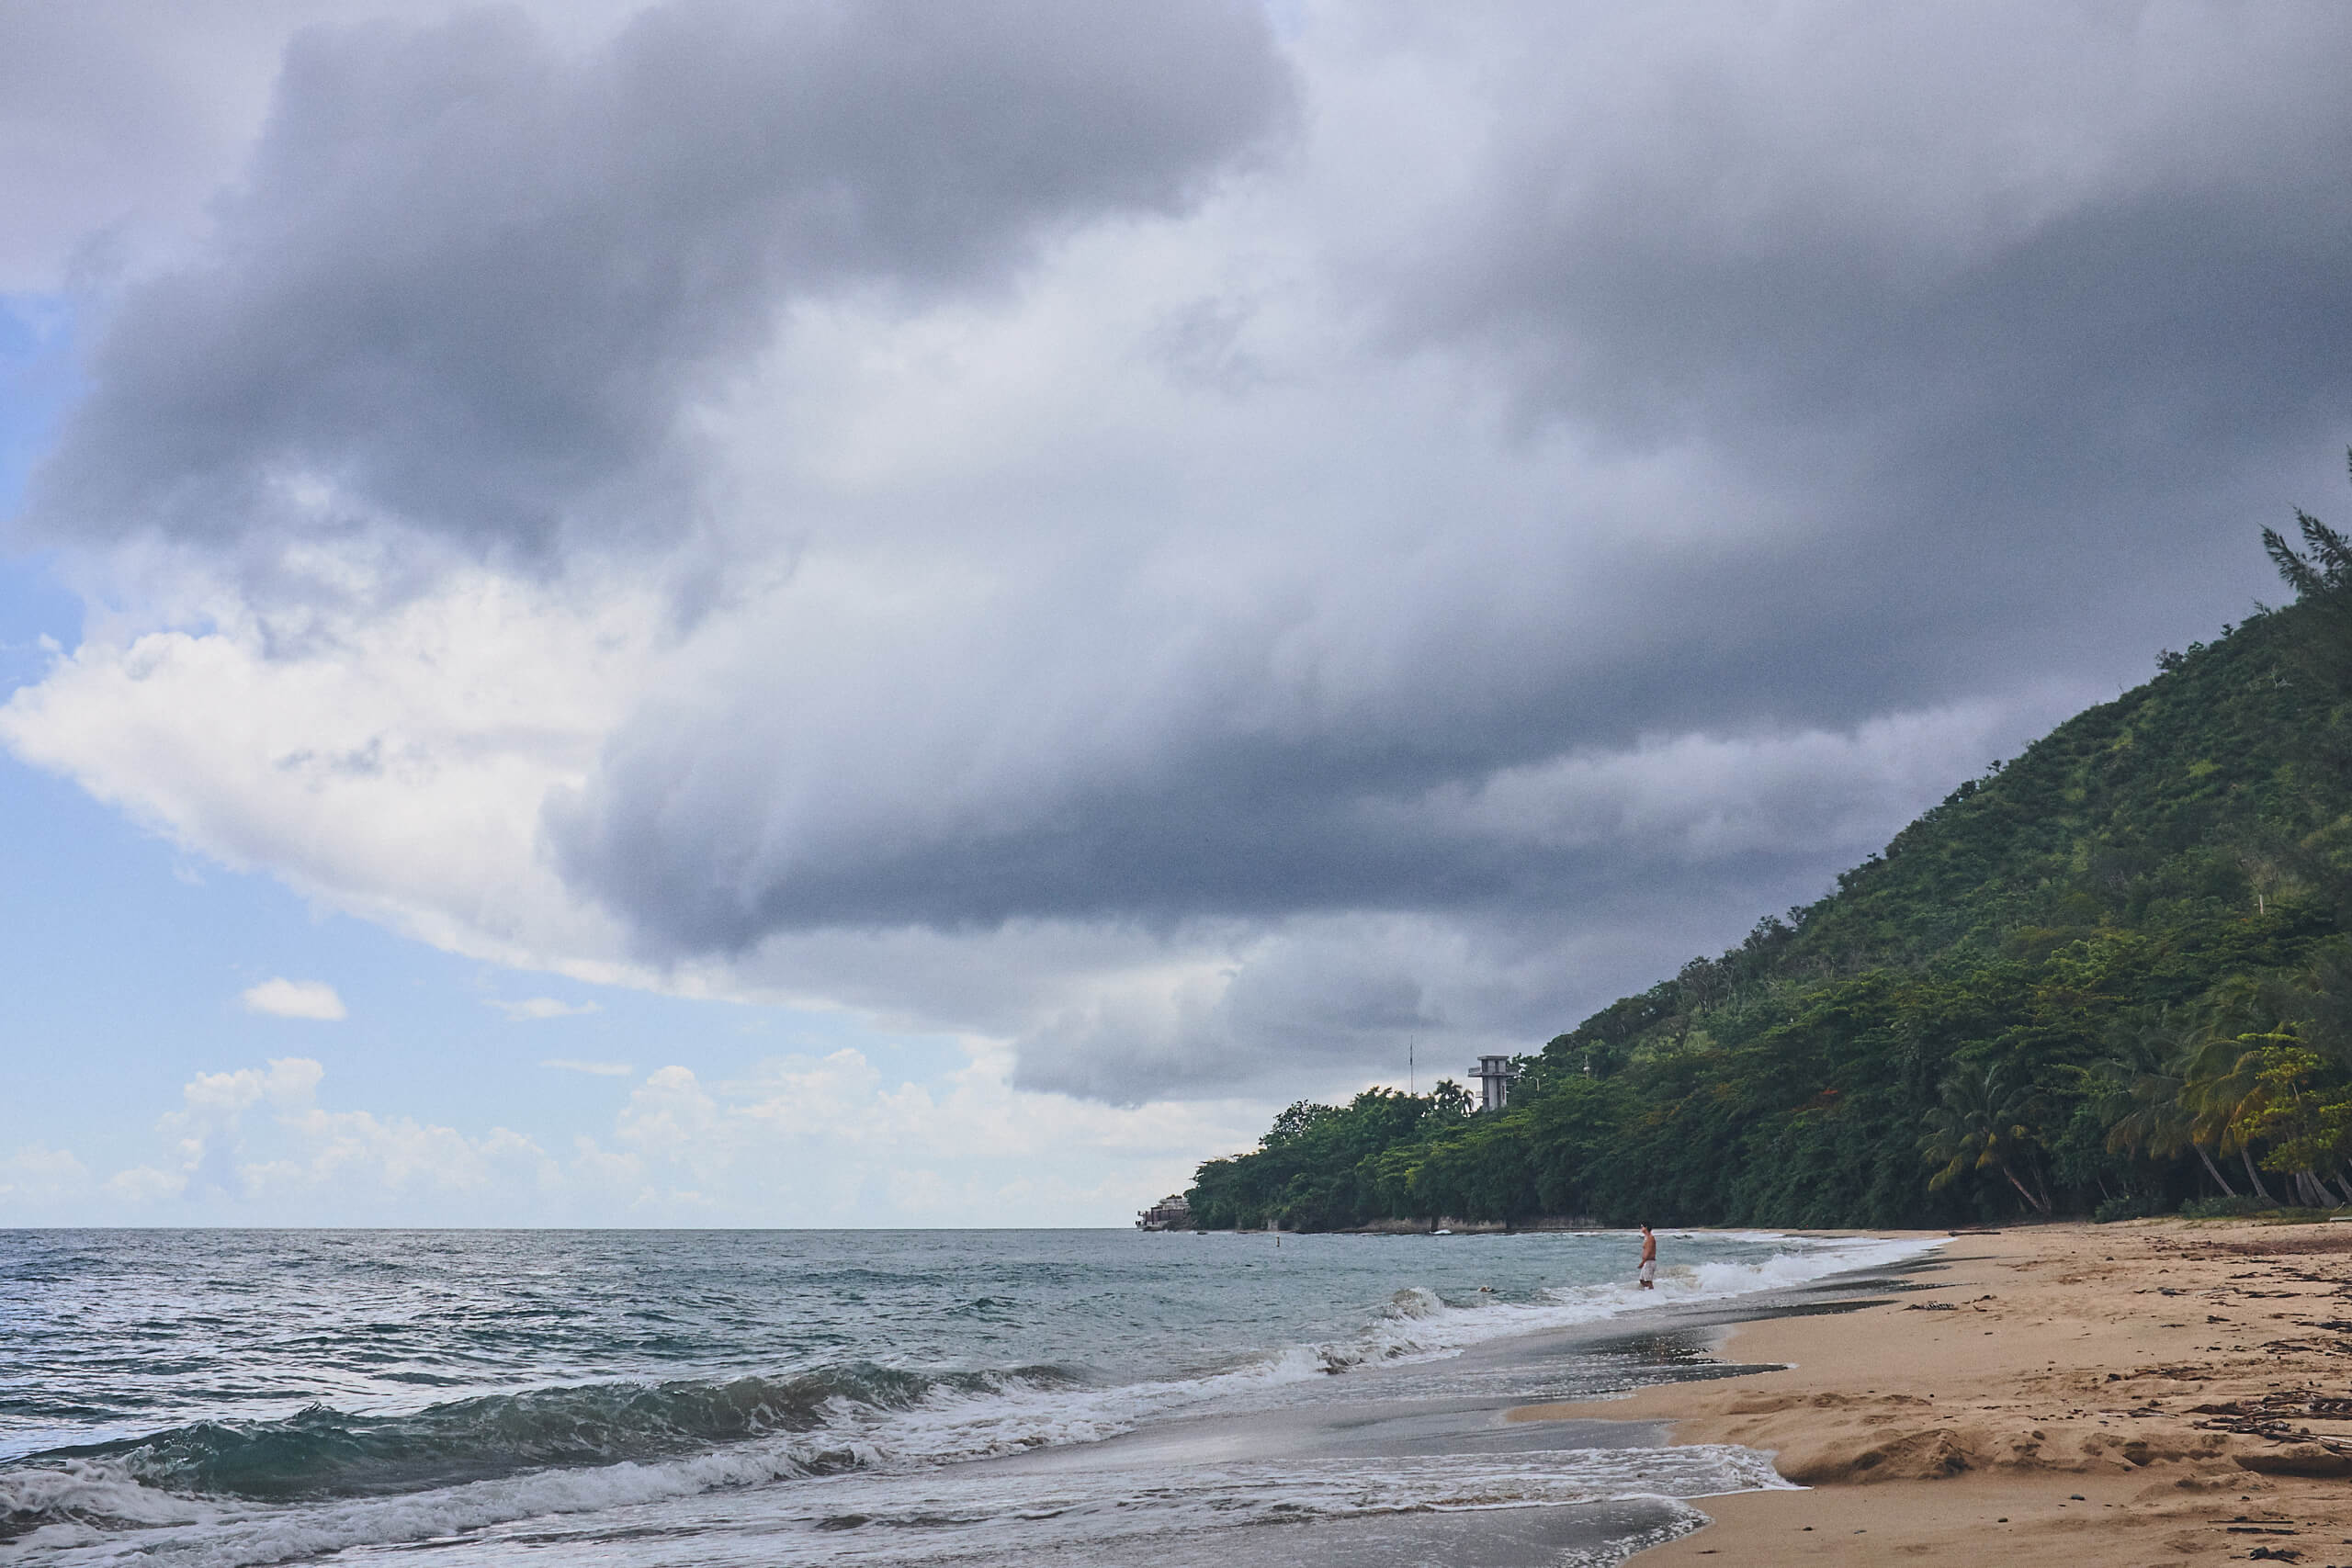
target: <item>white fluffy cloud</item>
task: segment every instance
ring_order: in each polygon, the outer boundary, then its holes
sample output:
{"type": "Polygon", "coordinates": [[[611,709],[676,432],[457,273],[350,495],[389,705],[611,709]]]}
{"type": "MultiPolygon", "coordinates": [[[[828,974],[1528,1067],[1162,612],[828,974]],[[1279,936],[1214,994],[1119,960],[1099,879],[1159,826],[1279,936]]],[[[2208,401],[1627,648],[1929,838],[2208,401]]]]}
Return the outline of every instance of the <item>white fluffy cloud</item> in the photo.
{"type": "Polygon", "coordinates": [[[458,951],[510,961],[553,957],[611,961],[620,946],[611,920],[568,894],[537,852],[537,814],[548,791],[583,777],[600,739],[657,669],[646,652],[658,612],[643,593],[599,592],[586,614],[527,583],[470,572],[386,615],[316,615],[291,630],[244,608],[228,590],[173,580],[209,630],[96,635],[0,709],[0,737],[26,760],[63,772],[187,847],[235,867],[271,869],[307,895],[458,951]]]}
{"type": "MultiPolygon", "coordinates": [[[[683,1065],[661,1066],[631,1089],[601,1134],[581,1134],[563,1155],[502,1125],[469,1131],[435,1122],[321,1103],[325,1070],[307,1057],[195,1077],[156,1125],[162,1156],[96,1179],[74,1155],[36,1144],[0,1162],[0,1199],[13,1213],[68,1213],[77,1223],[132,1223],[194,1214],[244,1223],[302,1223],[324,1215],[402,1214],[439,1224],[525,1224],[593,1217],[650,1223],[905,1224],[1099,1223],[1130,1206],[1133,1195],[1182,1184],[1202,1148],[1247,1139],[1257,1123],[1257,1107],[1235,1104],[1122,1111],[1013,1089],[1004,1052],[982,1047],[967,1067],[933,1084],[889,1079],[856,1050],[774,1058],[741,1078],[709,1083],[683,1065]]],[[[548,1063],[594,1074],[605,1064],[548,1063]]]]}
{"type": "Polygon", "coordinates": [[[517,1000],[492,1000],[488,1004],[513,1021],[537,1021],[589,1015],[601,1010],[599,1003],[569,1003],[554,998],[539,997],[517,1000]]]}
{"type": "Polygon", "coordinates": [[[552,1172],[550,1162],[529,1139],[500,1127],[477,1137],[411,1118],[322,1108],[316,1099],[326,1071],[315,1059],[293,1057],[272,1060],[266,1066],[198,1075],[182,1088],[182,1105],[157,1120],[168,1154],[161,1162],[119,1169],[102,1186],[107,1198],[132,1210],[171,1202],[228,1204],[227,1213],[289,1220],[322,1213],[366,1212],[381,1204],[440,1203],[439,1217],[461,1220],[518,1188],[529,1192],[552,1172]]]}
{"type": "Polygon", "coordinates": [[[277,1017],[321,1021],[340,1021],[348,1017],[346,1008],[333,985],[318,981],[298,981],[278,977],[257,984],[240,994],[246,1010],[277,1017]]]}
{"type": "Polygon", "coordinates": [[[89,1168],[73,1152],[37,1142],[18,1148],[0,1162],[0,1202],[11,1214],[30,1215],[54,1205],[85,1197],[93,1184],[89,1168]]]}
{"type": "Polygon", "coordinates": [[[855,1049],[771,1059],[742,1078],[708,1085],[686,1066],[668,1066],[647,1076],[616,1117],[611,1141],[582,1139],[571,1168],[578,1181],[602,1188],[639,1213],[720,1216],[763,1204],[792,1224],[835,1224],[842,1214],[879,1212],[902,1224],[997,1224],[1014,1213],[1047,1223],[1118,1213],[1133,1194],[1182,1186],[1203,1149],[1245,1144],[1256,1132],[1261,1110],[1245,1102],[1165,1104],[1125,1110],[1012,1088],[1008,1053],[979,1044],[967,1065],[939,1084],[892,1082],[855,1049]]]}

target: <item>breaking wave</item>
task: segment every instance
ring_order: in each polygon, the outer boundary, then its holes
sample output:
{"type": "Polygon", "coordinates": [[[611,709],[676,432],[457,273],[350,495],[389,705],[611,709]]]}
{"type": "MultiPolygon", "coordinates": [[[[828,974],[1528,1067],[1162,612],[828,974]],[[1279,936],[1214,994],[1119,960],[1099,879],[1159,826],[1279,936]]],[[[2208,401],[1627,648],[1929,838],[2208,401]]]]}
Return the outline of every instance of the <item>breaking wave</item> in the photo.
{"type": "MultiPolygon", "coordinates": [[[[459,1400],[401,1415],[367,1416],[314,1404],[281,1420],[196,1422],[132,1438],[43,1450],[0,1470],[0,1540],[57,1524],[116,1527],[200,1522],[237,1505],[376,1499],[433,1490],[476,1489],[534,1472],[544,1476],[536,1492],[554,1509],[604,1491],[554,1472],[613,1469],[628,1495],[661,1495],[834,1472],[876,1461],[892,1416],[924,1409],[942,1416],[993,1401],[1014,1407],[1080,1381],[1058,1368],[933,1375],[859,1362],[787,1378],[555,1387],[459,1400]]],[[[481,1517],[511,1517],[530,1488],[485,1491],[481,1517]]]]}

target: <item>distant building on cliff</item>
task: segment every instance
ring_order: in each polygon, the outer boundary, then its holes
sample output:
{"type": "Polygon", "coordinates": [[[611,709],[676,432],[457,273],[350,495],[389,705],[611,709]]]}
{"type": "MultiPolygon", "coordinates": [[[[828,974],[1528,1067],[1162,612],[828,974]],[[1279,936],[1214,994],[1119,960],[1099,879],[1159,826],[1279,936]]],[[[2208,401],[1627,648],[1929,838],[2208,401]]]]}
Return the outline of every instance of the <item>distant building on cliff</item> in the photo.
{"type": "Polygon", "coordinates": [[[1481,1084],[1480,1111],[1485,1112],[1498,1111],[1505,1107],[1510,1082],[1514,1075],[1508,1055],[1493,1055],[1482,1056],[1475,1075],[1481,1084]]]}
{"type": "Polygon", "coordinates": [[[1138,1229],[1148,1231],[1189,1229],[1193,1227],[1193,1218],[1187,1197],[1180,1193],[1168,1196],[1158,1204],[1141,1211],[1136,1223],[1138,1229]]]}

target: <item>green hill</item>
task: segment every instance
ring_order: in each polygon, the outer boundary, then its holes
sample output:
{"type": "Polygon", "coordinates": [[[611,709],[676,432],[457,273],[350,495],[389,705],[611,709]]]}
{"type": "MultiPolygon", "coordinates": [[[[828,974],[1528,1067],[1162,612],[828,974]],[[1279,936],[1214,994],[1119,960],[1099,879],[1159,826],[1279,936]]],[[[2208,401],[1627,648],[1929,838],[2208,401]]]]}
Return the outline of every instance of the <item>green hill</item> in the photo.
{"type": "Polygon", "coordinates": [[[2152,1213],[2199,1197],[2335,1205],[2352,1196],[2352,900],[2351,548],[2305,518],[2306,557],[2269,541],[2300,601],[2162,658],[2155,680],[2065,722],[2010,763],[1961,785],[1815,905],[1762,919],[1743,944],[1601,1010],[1524,1059],[1509,1110],[1481,1117],[1452,1084],[1427,1097],[1371,1090],[1348,1106],[1294,1105],[1250,1153],[1203,1164],[1189,1198],[1202,1225],[1338,1229],[1385,1218],[1589,1216],[1614,1223],[1885,1226],[2063,1212],[2152,1213]]]}

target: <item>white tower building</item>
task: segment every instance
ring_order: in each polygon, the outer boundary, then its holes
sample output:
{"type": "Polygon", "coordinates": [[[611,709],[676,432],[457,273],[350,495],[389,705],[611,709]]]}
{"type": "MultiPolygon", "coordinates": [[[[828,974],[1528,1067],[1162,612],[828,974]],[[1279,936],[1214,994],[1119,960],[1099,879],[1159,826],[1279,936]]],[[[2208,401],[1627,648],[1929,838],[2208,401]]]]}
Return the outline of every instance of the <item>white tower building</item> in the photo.
{"type": "Polygon", "coordinates": [[[1509,1057],[1505,1055],[1483,1055],[1476,1073],[1481,1086],[1481,1112],[1498,1111],[1504,1108],[1512,1074],[1509,1057]]]}

